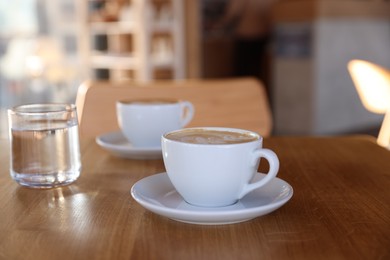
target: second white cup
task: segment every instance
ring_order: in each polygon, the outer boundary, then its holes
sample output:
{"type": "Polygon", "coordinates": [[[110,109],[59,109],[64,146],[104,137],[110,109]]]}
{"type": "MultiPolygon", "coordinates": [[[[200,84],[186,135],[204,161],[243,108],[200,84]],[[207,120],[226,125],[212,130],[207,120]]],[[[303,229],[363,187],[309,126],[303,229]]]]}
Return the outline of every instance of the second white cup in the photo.
{"type": "Polygon", "coordinates": [[[124,100],[116,102],[117,115],[118,123],[124,136],[126,137],[131,144],[137,147],[157,147],[161,146],[161,136],[165,133],[174,130],[180,129],[187,125],[192,120],[194,113],[194,107],[192,103],[188,101],[173,100],[165,99],[149,99],[147,100],[124,100]]]}

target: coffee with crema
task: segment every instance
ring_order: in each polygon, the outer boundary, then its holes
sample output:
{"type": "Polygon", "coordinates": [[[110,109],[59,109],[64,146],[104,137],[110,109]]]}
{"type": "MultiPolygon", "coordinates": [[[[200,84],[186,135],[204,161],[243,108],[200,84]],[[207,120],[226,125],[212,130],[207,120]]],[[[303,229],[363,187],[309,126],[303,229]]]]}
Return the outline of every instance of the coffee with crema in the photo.
{"type": "Polygon", "coordinates": [[[237,132],[222,130],[198,129],[191,129],[187,130],[184,130],[170,133],[165,136],[167,139],[186,143],[201,144],[234,144],[250,142],[258,140],[258,136],[257,136],[250,132],[237,132]]]}
{"type": "Polygon", "coordinates": [[[234,204],[248,193],[265,185],[276,177],[279,167],[279,161],[275,153],[268,149],[262,148],[263,138],[257,133],[242,129],[215,127],[198,127],[177,130],[164,134],[161,139],[162,154],[166,171],[169,178],[176,191],[182,196],[184,201],[192,205],[203,207],[220,207],[234,204]],[[268,161],[268,174],[259,180],[254,180],[262,158],[268,161]]]}

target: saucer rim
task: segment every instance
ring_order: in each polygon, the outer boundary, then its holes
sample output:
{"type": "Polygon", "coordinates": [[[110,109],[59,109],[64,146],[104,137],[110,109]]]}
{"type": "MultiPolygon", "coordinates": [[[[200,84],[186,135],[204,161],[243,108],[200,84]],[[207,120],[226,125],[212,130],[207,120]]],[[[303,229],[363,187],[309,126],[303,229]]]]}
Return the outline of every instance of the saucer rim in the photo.
{"type": "MultiPolygon", "coordinates": [[[[228,207],[202,208],[204,210],[197,211],[185,209],[179,209],[153,203],[142,194],[137,190],[137,186],[144,182],[154,178],[167,178],[169,182],[169,178],[166,172],[163,172],[154,174],[137,181],[131,188],[130,192],[133,199],[146,209],[157,214],[177,221],[194,224],[211,225],[229,224],[242,222],[271,213],[287,203],[293,197],[293,189],[291,185],[285,181],[277,177],[273,181],[281,182],[280,187],[286,187],[288,191],[286,195],[285,195],[277,201],[264,205],[241,209],[225,209],[228,207]],[[230,217],[230,221],[226,221],[226,217],[230,217]],[[200,218],[195,221],[193,219],[195,218],[200,218]],[[208,208],[210,210],[203,211],[208,208]],[[213,211],[214,208],[217,211],[213,211]]],[[[180,196],[170,182],[171,186],[167,187],[164,195],[174,191],[179,196],[180,196]]],[[[265,175],[265,174],[258,172],[257,175],[265,175]]],[[[244,198],[241,200],[245,200],[245,196],[244,198]]],[[[185,200],[181,198],[183,202],[185,200]]]]}
{"type": "Polygon", "coordinates": [[[101,147],[116,156],[124,158],[133,159],[162,159],[162,147],[134,147],[124,136],[120,131],[113,131],[106,133],[100,135],[95,138],[95,142],[101,147]],[[111,142],[107,141],[107,138],[116,138],[124,142],[126,144],[115,144],[111,142]]]}
{"type": "Polygon", "coordinates": [[[157,147],[137,147],[132,145],[131,142],[128,141],[121,132],[122,131],[115,131],[107,133],[98,136],[96,137],[96,141],[99,145],[108,147],[113,148],[119,150],[128,151],[130,150],[129,147],[126,147],[122,145],[118,145],[102,140],[102,138],[103,138],[116,135],[119,137],[121,137],[126,143],[130,145],[132,151],[162,151],[161,147],[155,146],[157,147]]]}

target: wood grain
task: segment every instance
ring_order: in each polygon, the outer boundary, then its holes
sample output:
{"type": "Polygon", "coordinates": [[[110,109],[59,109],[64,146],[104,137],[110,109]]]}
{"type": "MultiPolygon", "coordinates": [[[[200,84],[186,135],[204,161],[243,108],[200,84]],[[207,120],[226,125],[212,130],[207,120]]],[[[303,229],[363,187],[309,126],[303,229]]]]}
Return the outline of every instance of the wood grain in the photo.
{"type": "MultiPolygon", "coordinates": [[[[70,186],[47,190],[35,190],[21,187],[9,178],[7,141],[0,141],[0,259],[199,259],[390,259],[390,152],[375,144],[375,139],[366,137],[274,137],[265,139],[264,146],[273,150],[278,154],[281,164],[279,176],[294,187],[294,196],[286,205],[271,214],[238,224],[215,226],[203,226],[180,223],[147,211],[135,202],[129,194],[131,186],[141,178],[164,171],[163,160],[141,161],[117,158],[112,156],[89,139],[82,139],[82,154],[83,170],[80,179],[70,186]]],[[[261,171],[267,168],[265,164],[260,166],[261,171]]]]}

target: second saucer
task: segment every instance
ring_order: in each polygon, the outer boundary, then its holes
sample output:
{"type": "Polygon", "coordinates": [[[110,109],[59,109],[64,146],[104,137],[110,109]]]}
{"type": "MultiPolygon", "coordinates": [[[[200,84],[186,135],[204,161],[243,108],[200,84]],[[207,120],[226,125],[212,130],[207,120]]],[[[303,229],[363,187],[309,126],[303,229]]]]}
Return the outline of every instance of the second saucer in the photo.
{"type": "Polygon", "coordinates": [[[115,131],[117,132],[112,132],[101,135],[96,138],[97,144],[114,155],[119,157],[131,159],[162,159],[162,152],[161,147],[136,147],[131,144],[124,136],[121,131],[115,131]]]}

